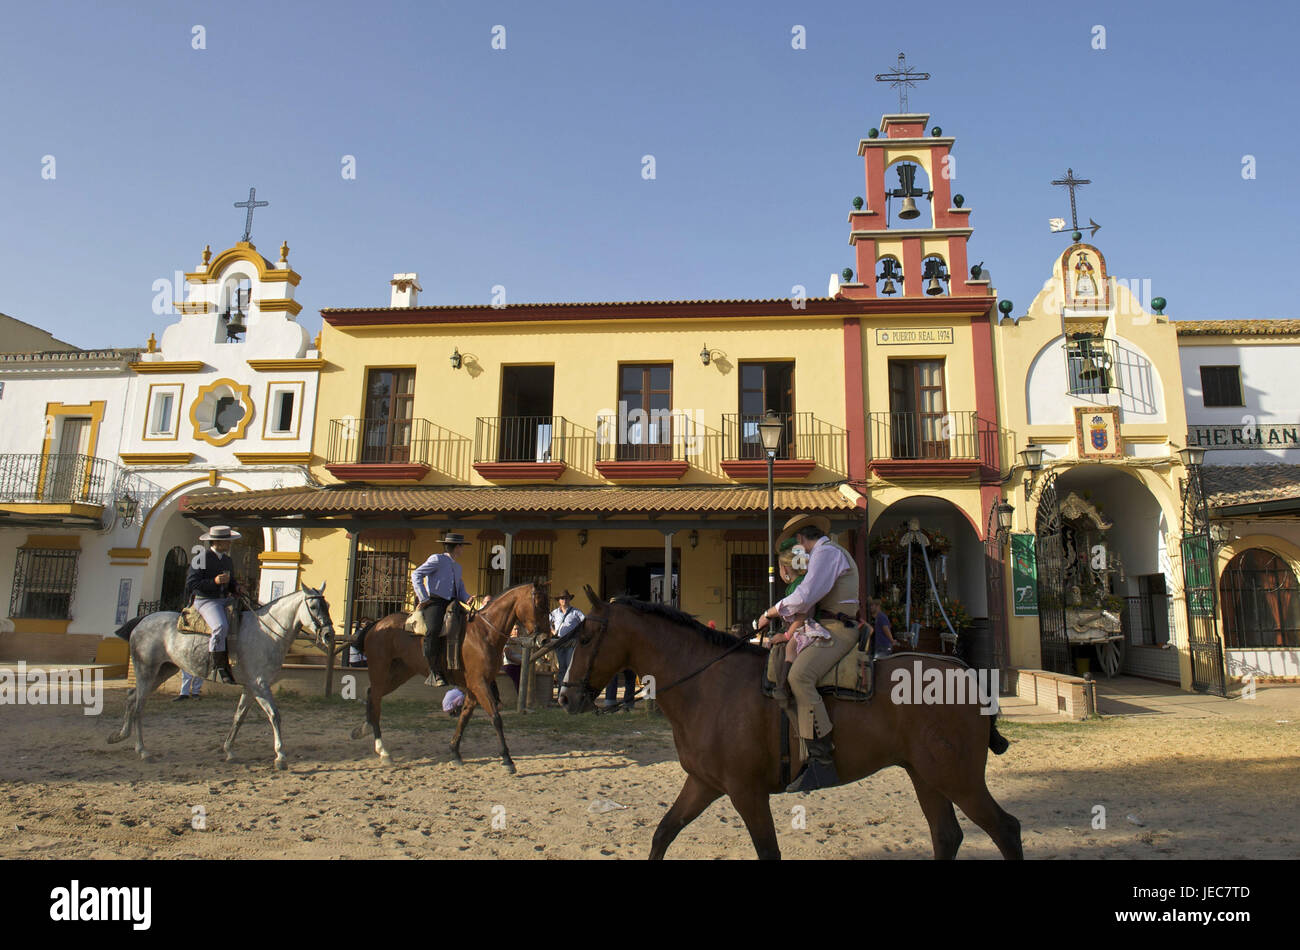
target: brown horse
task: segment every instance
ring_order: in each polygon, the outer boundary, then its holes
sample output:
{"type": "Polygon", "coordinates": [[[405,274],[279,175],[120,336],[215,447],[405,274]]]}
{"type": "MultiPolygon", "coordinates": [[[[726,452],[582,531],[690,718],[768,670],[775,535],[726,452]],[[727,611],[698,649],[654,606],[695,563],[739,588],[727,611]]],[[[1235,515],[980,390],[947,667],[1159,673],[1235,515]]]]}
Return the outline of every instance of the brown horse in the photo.
{"type": "MultiPolygon", "coordinates": [[[[720,796],[727,795],[745,823],[760,859],[781,857],[768,797],[782,791],[778,705],[759,690],[767,651],[707,627],[673,607],[625,599],[602,604],[587,587],[594,608],[574,635],[577,643],[561,693],[561,703],[571,714],[593,708],[596,689],[625,667],[654,677],[654,697],[671,723],[679,760],[689,778],[654,833],[650,858],[659,860],[680,831],[720,796]]],[[[988,749],[1004,752],[1008,744],[976,704],[895,705],[889,686],[894,669],[919,661],[924,669],[944,670],[959,665],[950,658],[915,654],[876,662],[878,690],[870,703],[826,700],[834,724],[835,764],[843,783],[854,782],[891,765],[907,770],[930,828],[935,858],[954,858],[963,836],[954,812],[954,803],[992,838],[1005,859],[1022,858],[1019,821],[999,807],[987,789],[984,775],[988,749]]],[[[796,740],[791,743],[795,769],[799,755],[796,740]]]]}
{"type": "MultiPolygon", "coordinates": [[[[547,588],[542,583],[534,582],[509,589],[469,616],[462,646],[462,669],[445,673],[447,680],[465,691],[466,698],[450,748],[455,762],[462,763],[459,747],[467,723],[478,706],[490,711],[498,738],[503,763],[512,774],[516,771],[506,743],[495,685],[496,675],[502,664],[503,651],[516,622],[531,636],[549,631],[547,588]]],[[[353,642],[366,656],[370,683],[366,696],[366,721],[354,729],[351,738],[358,739],[373,731],[376,751],[384,764],[391,764],[391,756],[382,743],[381,699],[414,676],[429,676],[430,670],[423,652],[423,638],[409,633],[404,626],[409,613],[392,613],[362,629],[353,642]]]]}

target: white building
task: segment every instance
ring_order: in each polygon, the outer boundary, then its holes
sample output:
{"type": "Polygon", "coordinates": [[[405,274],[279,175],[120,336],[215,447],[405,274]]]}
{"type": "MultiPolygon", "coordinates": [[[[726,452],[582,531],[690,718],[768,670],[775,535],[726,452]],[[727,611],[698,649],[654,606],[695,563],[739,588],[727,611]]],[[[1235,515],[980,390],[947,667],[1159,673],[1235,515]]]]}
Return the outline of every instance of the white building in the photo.
{"type": "Polygon", "coordinates": [[[1300,678],[1300,466],[1300,394],[1297,390],[1297,368],[1300,364],[1300,320],[1234,320],[1189,322],[1176,324],[1188,426],[1187,445],[1205,449],[1203,476],[1216,552],[1217,603],[1229,677],[1300,678]]]}
{"type": "MultiPolygon", "coordinates": [[[[188,299],[176,302],[180,316],[143,350],[0,355],[0,408],[4,421],[0,450],[0,592],[15,632],[89,634],[104,638],[137,609],[173,609],[182,598],[184,575],[201,529],[182,514],[186,499],[198,495],[310,484],[309,466],[321,359],[306,330],[295,319],[302,306],[292,298],[300,277],[288,266],[288,245],[281,245],[279,262],[266,261],[251,243],[241,242],[215,256],[206,248],[201,266],[187,275],[188,299]]],[[[237,571],[263,602],[297,588],[302,549],[296,529],[275,529],[249,535],[235,549],[237,571]]]]}

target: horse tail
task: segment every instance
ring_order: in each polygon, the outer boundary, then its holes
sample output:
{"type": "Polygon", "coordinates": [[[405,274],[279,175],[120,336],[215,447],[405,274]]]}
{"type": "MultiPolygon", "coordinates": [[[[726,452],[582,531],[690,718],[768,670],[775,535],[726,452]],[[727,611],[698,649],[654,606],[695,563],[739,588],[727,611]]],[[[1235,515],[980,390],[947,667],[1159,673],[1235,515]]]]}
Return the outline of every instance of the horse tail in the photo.
{"type": "Polygon", "coordinates": [[[115,631],[115,635],[129,642],[131,634],[134,629],[147,615],[142,615],[134,618],[125,623],[124,625],[115,631]]]}
{"type": "Polygon", "coordinates": [[[1009,747],[1009,741],[998,732],[996,725],[996,715],[990,717],[990,734],[988,742],[989,749],[996,755],[1002,755],[1009,747]]]}
{"type": "Polygon", "coordinates": [[[369,631],[380,622],[376,620],[364,625],[361,629],[350,642],[356,648],[359,653],[365,654],[364,643],[365,639],[369,631]]]}

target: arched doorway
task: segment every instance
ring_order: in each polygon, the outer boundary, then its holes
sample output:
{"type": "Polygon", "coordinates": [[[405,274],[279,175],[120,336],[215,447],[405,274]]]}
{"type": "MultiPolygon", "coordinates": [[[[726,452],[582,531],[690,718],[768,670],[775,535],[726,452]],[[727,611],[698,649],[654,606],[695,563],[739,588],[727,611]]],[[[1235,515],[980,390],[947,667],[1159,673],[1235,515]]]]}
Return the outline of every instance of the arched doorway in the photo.
{"type": "MultiPolygon", "coordinates": [[[[965,513],[944,498],[914,495],[894,503],[875,519],[867,541],[872,597],[878,596],[896,634],[906,633],[909,625],[917,625],[917,649],[944,652],[943,634],[948,632],[947,616],[958,636],[957,653],[974,665],[995,666],[995,652],[989,620],[984,545],[965,513]],[[905,544],[905,539],[912,531],[919,531],[926,544],[905,544]]],[[[950,642],[945,651],[954,652],[950,642]]]]}
{"type": "Polygon", "coordinates": [[[1234,556],[1224,571],[1220,584],[1222,603],[1225,645],[1235,649],[1300,647],[1300,586],[1289,564],[1276,553],[1260,548],[1250,548],[1234,556]]]}

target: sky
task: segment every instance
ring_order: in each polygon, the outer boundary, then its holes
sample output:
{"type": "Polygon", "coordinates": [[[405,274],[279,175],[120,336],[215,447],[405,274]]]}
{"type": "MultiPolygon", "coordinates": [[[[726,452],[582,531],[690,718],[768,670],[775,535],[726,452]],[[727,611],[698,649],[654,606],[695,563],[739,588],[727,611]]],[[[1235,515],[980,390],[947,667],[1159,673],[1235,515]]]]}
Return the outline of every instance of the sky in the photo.
{"type": "Polygon", "coordinates": [[[287,240],[305,326],[315,332],[321,307],[387,306],[393,273],[419,272],[424,304],[488,304],[499,285],[510,302],[783,297],[799,284],[822,296],[830,275],[854,264],[846,215],[865,187],[857,142],[899,106],[896,92],[872,79],[906,53],[908,64],[933,76],[910,91],[910,106],[955,139],[956,186],[972,210],[971,263],[984,261],[1000,296],[1024,313],[1069,238],[1049,232],[1048,219],[1069,216],[1068,194],[1049,183],[1074,168],[1081,220],[1094,219],[1110,273],[1166,298],[1172,318],[1300,317],[1290,292],[1300,240],[1288,212],[1298,206],[1295,39],[1300,9],[1291,4],[1109,3],[613,2],[170,2],[132,4],[58,3],[9,5],[0,43],[0,310],[83,347],[138,346],[176,318],[153,312],[156,282],[195,268],[206,243],[217,253],[241,239],[248,188],[271,204],[255,212],[252,241],[272,261],[287,240]]]}

